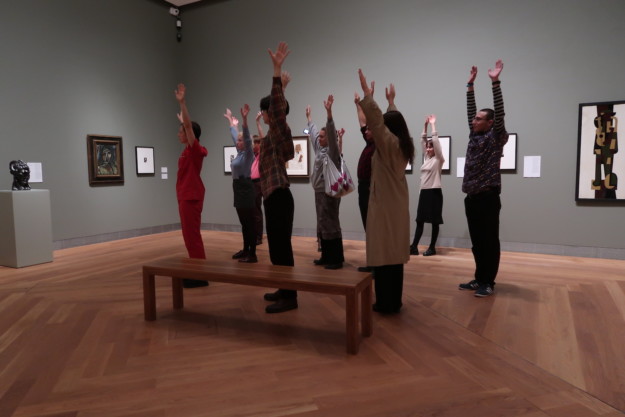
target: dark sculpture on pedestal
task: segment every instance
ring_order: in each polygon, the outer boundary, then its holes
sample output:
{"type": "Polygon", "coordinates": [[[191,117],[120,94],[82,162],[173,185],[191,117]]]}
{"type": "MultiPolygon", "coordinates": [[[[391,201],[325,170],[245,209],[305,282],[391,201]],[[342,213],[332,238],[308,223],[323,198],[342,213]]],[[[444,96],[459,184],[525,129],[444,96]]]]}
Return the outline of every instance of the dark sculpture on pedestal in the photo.
{"type": "Polygon", "coordinates": [[[14,178],[12,188],[12,190],[30,190],[31,188],[28,183],[30,176],[30,168],[26,163],[21,160],[15,160],[10,162],[10,172],[14,178]]]}

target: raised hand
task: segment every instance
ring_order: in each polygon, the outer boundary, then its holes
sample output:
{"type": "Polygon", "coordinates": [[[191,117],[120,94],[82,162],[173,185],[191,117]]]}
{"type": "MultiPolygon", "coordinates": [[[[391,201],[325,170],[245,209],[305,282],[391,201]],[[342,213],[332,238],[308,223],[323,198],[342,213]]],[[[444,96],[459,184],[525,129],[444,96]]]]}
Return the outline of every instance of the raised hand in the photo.
{"type": "Polygon", "coordinates": [[[227,107],[225,114],[224,112],[224,116],[232,125],[232,114],[230,109],[228,108],[227,107]]]}
{"type": "Polygon", "coordinates": [[[231,125],[236,128],[238,127],[239,121],[236,117],[232,116],[232,118],[231,125]]]}
{"type": "Polygon", "coordinates": [[[478,70],[476,66],[472,66],[470,72],[470,76],[468,80],[468,83],[474,83],[475,80],[477,75],[478,70]]]}
{"type": "Polygon", "coordinates": [[[432,115],[427,116],[426,120],[429,124],[434,125],[436,122],[436,116],[434,114],[430,114],[432,115]]]}
{"type": "Polygon", "coordinates": [[[359,96],[358,92],[355,92],[354,97],[354,103],[357,105],[359,105],[359,103],[361,100],[360,96],[359,96]]]}
{"type": "Polygon", "coordinates": [[[370,85],[368,84],[365,76],[361,69],[359,69],[358,72],[362,90],[365,97],[368,96],[373,96],[374,89],[375,83],[373,80],[370,85]]]}
{"type": "Polygon", "coordinates": [[[338,134],[339,141],[341,141],[345,133],[345,129],[344,128],[340,128],[342,129],[337,130],[337,134],[338,134]]]}
{"type": "Polygon", "coordinates": [[[240,110],[242,117],[244,120],[244,122],[247,118],[250,110],[250,108],[248,104],[244,104],[244,105],[240,110]]]}
{"type": "Polygon", "coordinates": [[[333,95],[330,94],[327,100],[324,100],[324,108],[325,106],[327,112],[327,116],[328,120],[332,119],[332,106],[334,102],[334,98],[333,95]]]}
{"type": "Polygon", "coordinates": [[[307,105],[305,109],[305,112],[308,123],[312,121],[311,116],[311,109],[310,105],[307,105]]]}
{"type": "Polygon", "coordinates": [[[281,77],[281,68],[284,61],[290,52],[288,49],[288,45],[284,42],[280,42],[275,52],[270,49],[268,51],[272,60],[274,68],[274,77],[281,77]]]}
{"type": "Polygon", "coordinates": [[[385,88],[385,93],[387,100],[389,104],[390,105],[394,104],[395,94],[396,96],[394,84],[391,83],[389,87],[385,88]]]}
{"type": "Polygon", "coordinates": [[[331,111],[334,100],[333,94],[332,96],[330,93],[327,100],[324,100],[324,107],[325,107],[327,111],[331,111]]]}
{"type": "Polygon", "coordinates": [[[255,118],[256,122],[259,122],[261,120],[262,116],[262,111],[258,111],[258,113],[257,113],[255,118]]]}
{"type": "Polygon", "coordinates": [[[497,81],[499,80],[499,76],[503,68],[503,62],[500,58],[499,60],[497,60],[495,65],[495,69],[490,69],[488,70],[488,74],[492,81],[497,81]]]}
{"type": "Polygon", "coordinates": [[[179,112],[176,114],[178,119],[181,124],[183,123],[183,119],[182,114],[183,113],[179,112]]]}
{"type": "Polygon", "coordinates": [[[178,102],[181,102],[185,100],[186,88],[184,85],[185,84],[179,83],[175,92],[175,96],[178,102]]]}

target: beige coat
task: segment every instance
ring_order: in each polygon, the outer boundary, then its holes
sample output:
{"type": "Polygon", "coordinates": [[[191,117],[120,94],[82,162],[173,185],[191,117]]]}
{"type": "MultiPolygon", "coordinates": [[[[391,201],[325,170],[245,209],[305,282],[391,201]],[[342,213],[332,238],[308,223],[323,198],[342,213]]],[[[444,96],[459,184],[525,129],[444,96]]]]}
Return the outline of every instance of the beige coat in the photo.
{"type": "MultiPolygon", "coordinates": [[[[377,104],[371,96],[366,96],[360,103],[373,136],[376,148],[372,161],[372,171],[366,230],[366,244],[367,266],[374,266],[402,264],[409,262],[410,230],[409,195],[405,172],[408,161],[404,157],[399,146],[398,138],[390,132],[384,124],[383,115],[377,104]]],[[[389,111],[397,109],[389,107],[389,111]]]]}

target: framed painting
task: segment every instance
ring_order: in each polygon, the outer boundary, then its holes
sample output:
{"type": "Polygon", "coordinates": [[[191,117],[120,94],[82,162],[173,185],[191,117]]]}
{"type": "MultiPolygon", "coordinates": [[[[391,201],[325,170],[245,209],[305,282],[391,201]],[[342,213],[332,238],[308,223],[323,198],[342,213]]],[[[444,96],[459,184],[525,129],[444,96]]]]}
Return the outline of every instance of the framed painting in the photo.
{"type": "Polygon", "coordinates": [[[236,146],[224,146],[223,154],[224,156],[224,173],[231,173],[231,164],[232,160],[236,157],[237,153],[236,146]]]}
{"type": "Polygon", "coordinates": [[[115,184],[120,185],[124,183],[123,156],[122,137],[98,135],[87,135],[87,144],[89,181],[90,185],[110,185],[115,184]]]}
{"type": "Polygon", "coordinates": [[[294,148],[295,149],[294,158],[287,162],[287,175],[293,177],[309,177],[309,136],[298,136],[293,138],[294,148]]]}
{"type": "MultiPolygon", "coordinates": [[[[442,167],[442,173],[450,173],[450,156],[451,136],[439,136],[439,141],[441,145],[443,156],[445,160],[442,167]]],[[[422,158],[423,162],[425,159],[425,153],[422,158]]],[[[431,140],[431,137],[428,137],[428,140],[431,140]]]]}
{"type": "Polygon", "coordinates": [[[517,133],[509,133],[508,142],[504,146],[502,156],[500,162],[500,169],[509,171],[516,170],[517,137],[517,133]]]}
{"type": "Polygon", "coordinates": [[[155,174],[154,155],[154,147],[145,147],[135,146],[136,162],[136,171],[138,176],[152,176],[155,174]]]}
{"type": "Polygon", "coordinates": [[[617,133],[618,121],[620,117],[625,117],[625,101],[613,101],[611,102],[583,103],[579,105],[578,128],[578,145],[576,191],[575,201],[585,200],[602,201],[608,202],[625,200],[625,192],[618,189],[618,177],[625,178],[625,158],[618,156],[618,140],[617,133]]]}

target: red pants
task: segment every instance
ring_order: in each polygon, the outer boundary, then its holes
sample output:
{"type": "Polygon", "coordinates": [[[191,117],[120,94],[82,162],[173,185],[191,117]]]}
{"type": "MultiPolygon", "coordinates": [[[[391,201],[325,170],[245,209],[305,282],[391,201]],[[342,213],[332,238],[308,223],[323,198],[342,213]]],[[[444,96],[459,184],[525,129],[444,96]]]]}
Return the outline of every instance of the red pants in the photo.
{"type": "Polygon", "coordinates": [[[188,254],[190,258],[195,258],[206,259],[205,251],[200,231],[201,227],[201,215],[203,207],[203,200],[179,200],[178,203],[183,237],[188,254]]]}

